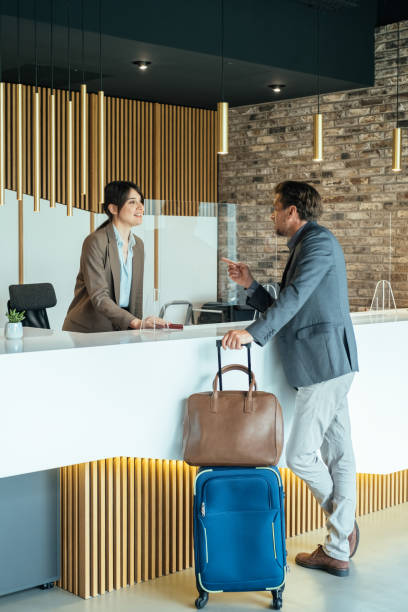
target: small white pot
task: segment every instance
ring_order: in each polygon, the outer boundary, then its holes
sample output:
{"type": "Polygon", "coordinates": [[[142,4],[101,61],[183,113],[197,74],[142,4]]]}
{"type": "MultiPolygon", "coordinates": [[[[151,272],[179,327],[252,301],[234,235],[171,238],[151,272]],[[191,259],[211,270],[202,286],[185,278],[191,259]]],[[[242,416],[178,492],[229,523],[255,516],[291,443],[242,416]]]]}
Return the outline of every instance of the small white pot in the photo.
{"type": "Polygon", "coordinates": [[[16,338],[14,339],[6,339],[5,342],[6,353],[19,353],[23,352],[24,345],[24,341],[23,338],[16,338]]]}
{"type": "Polygon", "coordinates": [[[5,328],[5,337],[8,339],[13,339],[22,338],[23,336],[23,327],[21,322],[15,323],[7,322],[5,328]]]}

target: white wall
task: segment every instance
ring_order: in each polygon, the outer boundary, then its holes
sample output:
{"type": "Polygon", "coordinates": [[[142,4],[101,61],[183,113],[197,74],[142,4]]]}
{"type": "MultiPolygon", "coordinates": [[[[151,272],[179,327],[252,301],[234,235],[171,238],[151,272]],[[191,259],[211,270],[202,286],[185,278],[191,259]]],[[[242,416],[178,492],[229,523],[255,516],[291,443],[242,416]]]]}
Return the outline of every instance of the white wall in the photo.
{"type": "MultiPolygon", "coordinates": [[[[142,226],[135,231],[145,242],[144,314],[158,314],[159,307],[165,302],[183,299],[190,301],[196,306],[216,299],[217,285],[217,217],[158,217],[159,237],[159,271],[160,299],[157,305],[153,301],[154,265],[154,216],[146,214],[142,226]]],[[[57,297],[57,306],[48,311],[51,328],[60,329],[72,297],[79,264],[82,243],[90,229],[90,214],[75,208],[73,217],[66,217],[66,206],[57,204],[56,209],[50,209],[48,202],[41,200],[40,213],[33,213],[33,197],[24,195],[24,283],[51,282],[54,286],[57,297]]],[[[0,326],[4,325],[9,283],[18,283],[18,204],[14,192],[6,191],[6,205],[0,209],[0,326]]],[[[167,317],[175,322],[183,322],[185,309],[173,309],[167,312],[167,317]]],[[[106,219],[106,215],[96,215],[95,228],[106,219]]]]}
{"type": "Polygon", "coordinates": [[[53,284],[57,298],[57,307],[47,310],[51,328],[60,329],[73,296],[75,282],[79,267],[79,262],[82,244],[85,238],[90,233],[90,213],[74,208],[72,217],[66,217],[66,206],[57,203],[56,209],[50,209],[48,201],[41,201],[41,210],[39,214],[33,212],[33,197],[24,195],[24,283],[31,283],[49,282],[53,284]]]}

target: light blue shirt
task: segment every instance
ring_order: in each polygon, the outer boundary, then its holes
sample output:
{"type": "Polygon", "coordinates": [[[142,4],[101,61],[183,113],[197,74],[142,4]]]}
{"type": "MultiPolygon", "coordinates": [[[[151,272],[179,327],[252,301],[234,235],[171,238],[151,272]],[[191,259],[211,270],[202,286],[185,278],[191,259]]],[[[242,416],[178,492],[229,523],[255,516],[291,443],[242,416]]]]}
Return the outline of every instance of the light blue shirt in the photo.
{"type": "Polygon", "coordinates": [[[135,244],[135,239],[133,233],[130,233],[128,247],[128,254],[126,262],[124,261],[123,252],[123,240],[114,224],[113,227],[116,239],[120,264],[120,295],[119,306],[127,308],[129,305],[130,295],[132,280],[132,272],[133,248],[135,244]]]}

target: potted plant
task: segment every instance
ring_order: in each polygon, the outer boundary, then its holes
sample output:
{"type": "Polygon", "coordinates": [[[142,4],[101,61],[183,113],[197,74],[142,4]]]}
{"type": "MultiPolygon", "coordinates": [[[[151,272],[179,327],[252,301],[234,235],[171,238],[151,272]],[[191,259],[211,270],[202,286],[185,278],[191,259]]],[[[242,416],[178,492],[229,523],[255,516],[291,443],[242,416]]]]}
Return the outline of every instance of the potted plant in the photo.
{"type": "Polygon", "coordinates": [[[25,311],[19,312],[18,313],[15,309],[5,314],[9,320],[5,327],[5,337],[9,339],[22,338],[23,336],[23,329],[22,322],[25,318],[25,311]]]}

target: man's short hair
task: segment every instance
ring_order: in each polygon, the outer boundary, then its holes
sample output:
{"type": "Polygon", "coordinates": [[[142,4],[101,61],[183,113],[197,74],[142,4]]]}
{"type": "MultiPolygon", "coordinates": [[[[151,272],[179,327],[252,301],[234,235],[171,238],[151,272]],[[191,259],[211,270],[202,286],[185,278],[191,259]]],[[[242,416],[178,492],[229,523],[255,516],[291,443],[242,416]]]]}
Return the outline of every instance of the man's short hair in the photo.
{"type": "Polygon", "coordinates": [[[275,193],[279,195],[283,208],[287,208],[292,205],[296,206],[300,219],[308,221],[315,221],[321,216],[323,209],[320,195],[316,189],[310,185],[304,182],[292,181],[289,180],[278,183],[275,188],[275,193]]]}

